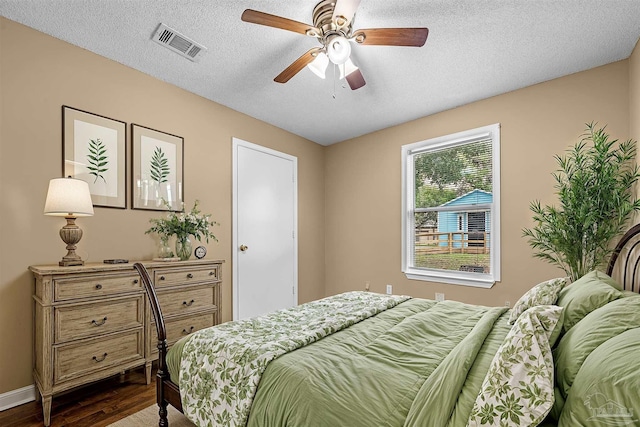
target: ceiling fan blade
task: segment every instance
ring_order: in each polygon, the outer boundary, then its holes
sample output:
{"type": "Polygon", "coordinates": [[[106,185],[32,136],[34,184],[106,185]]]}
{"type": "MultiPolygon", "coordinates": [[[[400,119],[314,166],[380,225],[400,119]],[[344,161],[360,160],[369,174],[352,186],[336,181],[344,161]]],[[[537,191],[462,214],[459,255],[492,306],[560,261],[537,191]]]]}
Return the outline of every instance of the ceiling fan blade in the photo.
{"type": "Polygon", "coordinates": [[[332,17],[332,21],[340,27],[348,26],[351,21],[352,21],[361,0],[337,0],[334,9],[332,17]]]}
{"type": "Polygon", "coordinates": [[[356,90],[360,88],[366,84],[362,74],[359,69],[356,69],[356,70],[346,76],[346,79],[349,85],[352,90],[356,90]]]}
{"type": "Polygon", "coordinates": [[[274,78],[274,81],[281,83],[285,83],[288,81],[300,71],[307,65],[313,61],[316,57],[321,48],[312,48],[297,59],[283,71],[279,75],[274,78]]]}
{"type": "Polygon", "coordinates": [[[311,25],[306,24],[286,18],[250,9],[246,9],[241,16],[242,21],[286,30],[314,37],[316,37],[320,34],[319,30],[311,25]]]}
{"type": "Polygon", "coordinates": [[[359,44],[368,45],[408,46],[419,47],[424,46],[429,32],[428,28],[378,28],[376,29],[363,29],[355,31],[352,38],[359,44]]]}

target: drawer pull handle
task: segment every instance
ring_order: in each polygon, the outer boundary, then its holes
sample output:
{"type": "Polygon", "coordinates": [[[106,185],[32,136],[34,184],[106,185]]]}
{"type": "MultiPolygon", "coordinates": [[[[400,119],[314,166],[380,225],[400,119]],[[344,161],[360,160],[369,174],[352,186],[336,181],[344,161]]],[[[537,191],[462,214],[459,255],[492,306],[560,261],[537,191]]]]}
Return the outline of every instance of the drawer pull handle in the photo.
{"type": "Polygon", "coordinates": [[[160,280],[164,281],[165,280],[165,276],[160,276],[160,280]]]}
{"type": "Polygon", "coordinates": [[[192,306],[195,301],[193,299],[189,302],[183,301],[183,303],[182,304],[187,307],[192,306]]]}
{"type": "Polygon", "coordinates": [[[209,274],[209,276],[214,276],[215,274],[215,272],[214,271],[210,271],[209,274]]]}
{"type": "Polygon", "coordinates": [[[100,284],[96,284],[95,287],[96,290],[98,290],[102,289],[103,286],[100,284]]]}
{"type": "Polygon", "coordinates": [[[183,335],[187,335],[193,332],[195,328],[193,327],[195,326],[191,326],[189,330],[185,329],[183,329],[182,333],[183,335]]]}
{"type": "Polygon", "coordinates": [[[188,273],[187,276],[188,280],[189,279],[193,278],[193,274],[192,273],[188,273]]]}
{"type": "Polygon", "coordinates": [[[135,284],[136,284],[140,281],[138,279],[134,279],[133,282],[135,284]]]}
{"type": "Polygon", "coordinates": [[[105,324],[107,320],[107,319],[106,315],[100,322],[95,321],[97,320],[92,320],[91,323],[96,326],[101,326],[105,324]]]}
{"type": "Polygon", "coordinates": [[[98,359],[96,356],[93,356],[92,360],[99,363],[105,360],[107,356],[107,355],[106,351],[102,356],[102,357],[98,359]]]}

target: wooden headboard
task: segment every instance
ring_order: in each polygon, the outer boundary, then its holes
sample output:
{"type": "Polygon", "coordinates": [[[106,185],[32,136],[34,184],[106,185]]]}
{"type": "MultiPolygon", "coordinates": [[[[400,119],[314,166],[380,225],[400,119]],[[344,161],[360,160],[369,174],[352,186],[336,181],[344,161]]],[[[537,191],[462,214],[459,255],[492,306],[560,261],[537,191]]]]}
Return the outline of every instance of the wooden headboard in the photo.
{"type": "Polygon", "coordinates": [[[617,245],[611,257],[607,271],[607,274],[613,278],[622,285],[624,289],[638,293],[640,293],[640,224],[637,224],[624,234],[617,245]]]}

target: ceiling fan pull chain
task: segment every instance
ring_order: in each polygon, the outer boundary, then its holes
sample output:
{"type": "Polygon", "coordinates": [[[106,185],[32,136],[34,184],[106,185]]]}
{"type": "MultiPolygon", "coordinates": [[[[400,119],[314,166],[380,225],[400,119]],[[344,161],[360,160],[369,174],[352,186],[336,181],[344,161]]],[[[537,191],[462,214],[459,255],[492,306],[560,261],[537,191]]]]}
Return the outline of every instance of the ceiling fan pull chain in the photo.
{"type": "Polygon", "coordinates": [[[337,65],[335,64],[333,64],[333,96],[332,94],[333,99],[336,99],[336,69],[337,65]]]}

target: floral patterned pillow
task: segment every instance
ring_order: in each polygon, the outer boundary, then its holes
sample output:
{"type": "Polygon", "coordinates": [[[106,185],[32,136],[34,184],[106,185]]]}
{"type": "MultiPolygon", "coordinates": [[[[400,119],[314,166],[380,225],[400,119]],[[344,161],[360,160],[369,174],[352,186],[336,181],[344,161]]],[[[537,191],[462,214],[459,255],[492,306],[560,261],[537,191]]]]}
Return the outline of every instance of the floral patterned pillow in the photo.
{"type": "Polygon", "coordinates": [[[561,318],[562,307],[549,305],[539,305],[526,310],[517,320],[494,357],[478,394],[466,427],[491,426],[511,426],[516,427],[537,426],[550,411],[554,402],[554,364],[549,339],[561,318]]]}
{"type": "Polygon", "coordinates": [[[555,278],[538,284],[528,291],[517,301],[512,310],[509,319],[509,324],[514,324],[518,317],[529,308],[539,305],[551,305],[556,303],[560,292],[569,282],[568,276],[563,278],[555,278]]]}

